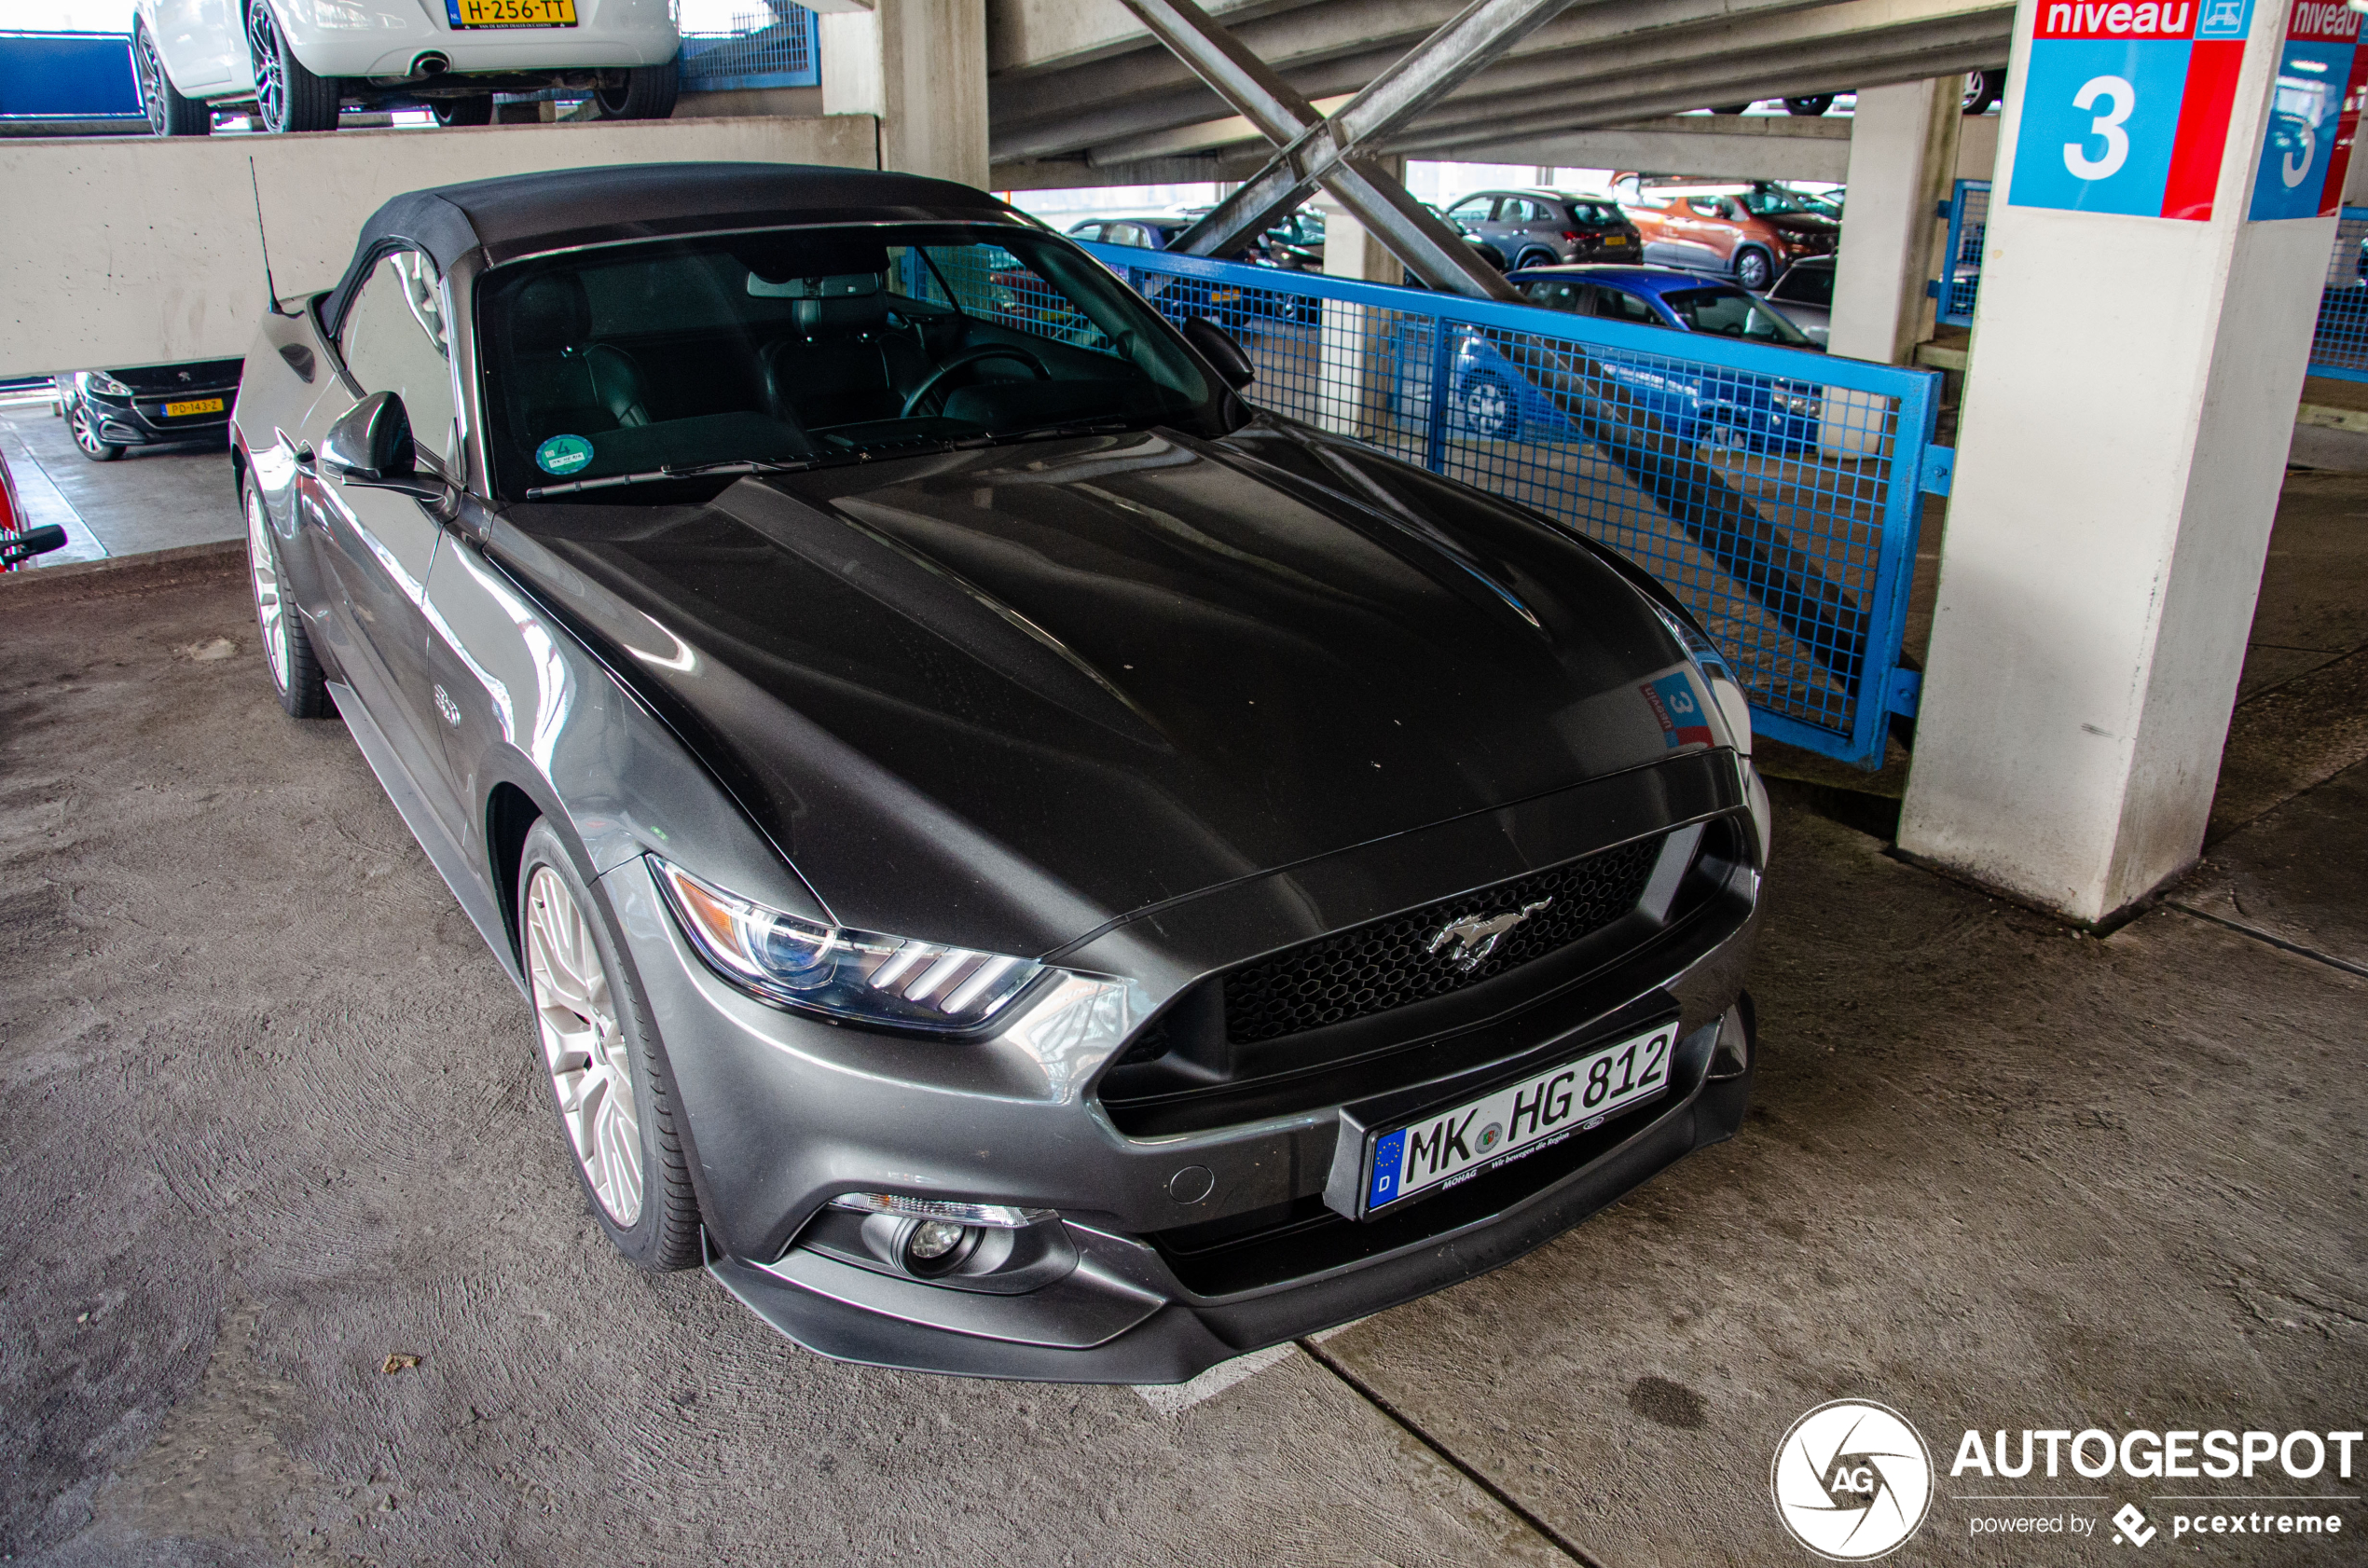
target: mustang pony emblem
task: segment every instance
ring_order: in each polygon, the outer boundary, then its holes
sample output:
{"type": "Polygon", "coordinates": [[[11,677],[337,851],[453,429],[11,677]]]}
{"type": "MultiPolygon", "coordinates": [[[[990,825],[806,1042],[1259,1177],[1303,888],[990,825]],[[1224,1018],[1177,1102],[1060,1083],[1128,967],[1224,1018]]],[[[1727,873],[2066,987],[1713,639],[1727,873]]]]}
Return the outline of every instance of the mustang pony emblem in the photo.
{"type": "Polygon", "coordinates": [[[1459,945],[1450,959],[1466,973],[1474,970],[1492,954],[1502,936],[1553,902],[1551,896],[1512,911],[1486,918],[1472,916],[1452,922],[1431,936],[1425,951],[1436,955],[1452,941],[1459,945]]]}

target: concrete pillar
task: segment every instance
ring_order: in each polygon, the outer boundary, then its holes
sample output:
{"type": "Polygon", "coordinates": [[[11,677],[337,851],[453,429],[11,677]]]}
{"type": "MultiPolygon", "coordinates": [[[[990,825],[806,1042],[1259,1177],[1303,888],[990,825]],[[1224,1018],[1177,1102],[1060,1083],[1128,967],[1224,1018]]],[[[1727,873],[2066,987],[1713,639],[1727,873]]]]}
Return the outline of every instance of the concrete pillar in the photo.
{"type": "MultiPolygon", "coordinates": [[[[1386,416],[1386,335],[1385,312],[1328,300],[1323,309],[1319,347],[1320,376],[1315,421],[1324,429],[1353,436],[1365,434],[1386,416]]],[[[1392,283],[1403,282],[1404,263],[1353,216],[1326,199],[1318,199],[1326,217],[1325,273],[1329,276],[1392,283]]]]}
{"type": "Polygon", "coordinates": [[[1899,843],[1902,849],[2083,922],[2107,920],[2184,870],[2199,853],[2246,644],[2334,223],[2324,216],[2249,221],[2285,14],[2276,0],[2201,11],[2250,26],[2230,87],[2224,143],[2181,124],[2176,89],[2141,75],[2168,103],[2105,102],[2094,80],[2106,68],[2050,39],[2033,52],[2034,0],[2020,4],[1973,350],[1935,618],[1899,843]],[[2091,127],[2118,114],[2128,150],[2091,127]]]}
{"type": "Polygon", "coordinates": [[[1848,174],[1847,217],[1837,268],[1829,352],[1881,363],[1907,364],[1928,331],[1934,305],[1924,286],[1933,276],[1935,214],[1953,188],[1962,120],[1962,76],[1860,89],[1852,122],[1848,174]]]}
{"type": "Polygon", "coordinates": [[[985,23],[982,0],[877,0],[873,8],[826,12],[818,17],[824,113],[874,115],[879,121],[879,165],[882,169],[929,175],[984,187],[989,179],[985,23]]]}

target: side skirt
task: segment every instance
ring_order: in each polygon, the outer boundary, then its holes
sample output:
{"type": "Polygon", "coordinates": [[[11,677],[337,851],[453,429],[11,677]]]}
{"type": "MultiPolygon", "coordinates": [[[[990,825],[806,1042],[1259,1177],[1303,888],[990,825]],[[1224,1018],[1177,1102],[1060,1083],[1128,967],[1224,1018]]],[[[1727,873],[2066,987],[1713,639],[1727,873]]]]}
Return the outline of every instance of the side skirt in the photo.
{"type": "Polygon", "coordinates": [[[360,751],[415,838],[516,986],[526,996],[528,987],[511,958],[506,924],[500,910],[462,851],[427,804],[382,731],[369,716],[359,695],[347,684],[331,681],[327,687],[360,751]]]}

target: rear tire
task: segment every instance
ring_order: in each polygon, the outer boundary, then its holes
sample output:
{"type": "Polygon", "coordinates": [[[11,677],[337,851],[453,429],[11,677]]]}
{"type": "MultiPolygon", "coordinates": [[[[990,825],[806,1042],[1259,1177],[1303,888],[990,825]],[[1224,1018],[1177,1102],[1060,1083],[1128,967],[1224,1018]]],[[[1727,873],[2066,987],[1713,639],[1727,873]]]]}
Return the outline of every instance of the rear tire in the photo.
{"type": "Polygon", "coordinates": [[[335,131],[338,125],[339,97],[337,81],[316,76],[296,58],[266,0],[248,0],[246,34],[256,84],[256,116],[264,130],[276,134],[335,131]]]}
{"type": "Polygon", "coordinates": [[[2003,70],[1983,69],[1966,73],[1962,101],[1962,113],[1966,116],[1979,116],[2003,100],[2005,74],[2003,70]]]}
{"type": "Polygon", "coordinates": [[[135,20],[132,46],[133,62],[145,112],[152,133],[158,136],[197,136],[212,133],[212,109],[206,103],[185,97],[173,87],[145,22],[135,20]]]}
{"type": "Polygon", "coordinates": [[[652,1022],[606,905],[590,893],[556,828],[543,817],[527,832],[516,879],[518,934],[542,1058],[569,1149],[596,1220],[620,1252],[645,1271],[670,1272],[700,1264],[704,1252],[698,1208],[676,1123],[672,1088],[652,1022]]]}
{"type": "Polygon", "coordinates": [[[655,119],[670,117],[677,103],[680,84],[679,66],[671,60],[661,65],[630,68],[624,87],[596,89],[593,101],[601,119],[655,119]]]}
{"type": "Polygon", "coordinates": [[[1559,258],[1549,251],[1536,250],[1523,253],[1508,270],[1517,270],[1528,268],[1555,265],[1559,258]]]}
{"type": "Polygon", "coordinates": [[[241,486],[247,526],[253,595],[268,669],[282,708],[293,718],[307,720],[325,718],[333,712],[324,674],[310,645],[281,563],[277,535],[270,527],[259,491],[251,479],[241,486]]]}
{"type": "Polygon", "coordinates": [[[1830,93],[1784,98],[1783,102],[1787,114],[1791,116],[1815,117],[1824,116],[1832,107],[1836,95],[1830,93]]]}
{"type": "Polygon", "coordinates": [[[1712,107],[1711,114],[1724,116],[1739,116],[1744,114],[1751,106],[1747,103],[1712,107]]]}
{"type": "Polygon", "coordinates": [[[457,98],[438,99],[433,103],[432,111],[438,126],[443,128],[485,126],[492,123],[495,109],[494,97],[491,92],[457,98]]]}

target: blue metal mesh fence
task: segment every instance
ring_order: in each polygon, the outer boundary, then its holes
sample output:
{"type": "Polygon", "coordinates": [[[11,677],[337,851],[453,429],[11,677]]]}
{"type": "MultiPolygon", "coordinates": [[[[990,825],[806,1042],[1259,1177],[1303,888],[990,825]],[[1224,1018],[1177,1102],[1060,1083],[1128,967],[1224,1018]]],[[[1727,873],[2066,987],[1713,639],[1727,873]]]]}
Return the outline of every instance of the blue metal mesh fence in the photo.
{"type": "Polygon", "coordinates": [[[2335,240],[2324,282],[2308,368],[2310,374],[2356,380],[2368,380],[2368,208],[2345,208],[2341,210],[2335,240]]]}
{"type": "Polygon", "coordinates": [[[1970,328],[1978,288],[1991,188],[1989,182],[1956,181],[1949,212],[1943,273],[1935,287],[1938,300],[1937,320],[1947,324],[1970,328]]]}
{"type": "MultiPolygon", "coordinates": [[[[1871,768],[1881,765],[1890,712],[1913,710],[1914,679],[1899,660],[1923,489],[1944,488],[1948,453],[1932,446],[1937,376],[1708,335],[1105,245],[1086,245],[1174,321],[1207,315],[1241,340],[1258,372],[1249,401],[1534,507],[1624,553],[1652,572],[1699,617],[1751,695],[1765,734],[1871,768]]],[[[1015,263],[947,277],[965,309],[1068,341],[1093,330],[1015,263]]]]}
{"type": "Polygon", "coordinates": [[[774,87],[812,87],[819,84],[818,36],[814,12],[782,0],[764,0],[734,12],[726,27],[683,33],[681,57],[681,87],[684,91],[709,91],[774,87]]]}

